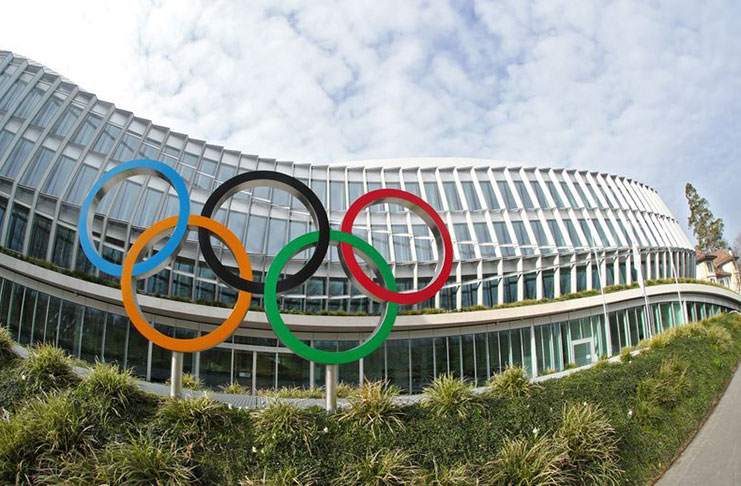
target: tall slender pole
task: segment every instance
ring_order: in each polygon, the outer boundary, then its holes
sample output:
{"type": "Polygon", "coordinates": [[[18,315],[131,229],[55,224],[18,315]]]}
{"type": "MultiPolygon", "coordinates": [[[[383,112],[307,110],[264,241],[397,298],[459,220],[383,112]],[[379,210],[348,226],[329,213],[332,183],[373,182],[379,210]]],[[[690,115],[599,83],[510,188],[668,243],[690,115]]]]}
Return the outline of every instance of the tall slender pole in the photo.
{"type": "Polygon", "coordinates": [[[183,352],[172,352],[171,368],[170,389],[170,398],[182,398],[183,376],[183,352]]]}
{"type": "Polygon", "coordinates": [[[338,373],[338,365],[326,365],[326,378],[325,382],[326,404],[326,409],[327,413],[335,413],[337,406],[337,395],[338,373]]]}

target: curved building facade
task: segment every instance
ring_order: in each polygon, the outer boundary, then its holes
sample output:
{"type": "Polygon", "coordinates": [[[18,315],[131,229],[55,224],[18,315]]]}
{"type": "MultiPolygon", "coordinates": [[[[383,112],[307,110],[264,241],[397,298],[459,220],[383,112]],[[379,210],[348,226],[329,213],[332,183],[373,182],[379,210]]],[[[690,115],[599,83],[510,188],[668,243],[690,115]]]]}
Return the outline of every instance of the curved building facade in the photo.
{"type": "MultiPolygon", "coordinates": [[[[380,188],[398,188],[421,196],[440,212],[454,239],[454,266],[448,283],[435,298],[405,309],[386,344],[369,357],[340,369],[341,380],[356,383],[364,379],[387,379],[406,390],[417,391],[438,373],[453,372],[481,382],[508,364],[521,363],[533,375],[591,361],[686,320],[740,306],[737,295],[713,287],[678,283],[678,279],[695,277],[694,247],[655,190],[629,178],[597,172],[533,167],[506,162],[471,159],[408,159],[321,164],[280,161],[234,151],[177,133],[104,102],[47,68],[8,52],[0,52],[0,245],[7,250],[0,258],[0,316],[21,342],[52,341],[80,357],[118,362],[151,380],[165,380],[169,374],[169,353],[145,341],[125,318],[117,288],[90,281],[97,273],[80,249],[76,230],[80,204],[94,182],[113,166],[134,158],[157,159],[175,168],[188,183],[193,213],[198,213],[214,187],[242,171],[271,170],[287,173],[306,183],[326,205],[332,227],[338,228],[347,207],[363,193],[380,188]],[[494,307],[526,300],[549,299],[587,290],[599,291],[597,295],[514,308],[494,307]],[[616,286],[673,278],[677,283],[610,292],[616,286]],[[446,310],[438,315],[424,309],[446,310]]],[[[227,343],[189,357],[185,366],[212,386],[238,381],[254,391],[265,387],[322,385],[320,366],[305,361],[280,346],[260,310],[261,298],[253,296],[255,309],[227,343]]],[[[193,232],[172,264],[156,275],[139,282],[140,305],[160,331],[184,338],[208,331],[225,316],[237,292],[219,282],[203,261],[193,232]]],[[[280,297],[287,323],[314,346],[331,349],[351,348],[374,327],[379,307],[350,285],[333,248],[322,267],[303,285],[280,297]]],[[[214,217],[240,237],[252,260],[255,279],[261,280],[276,253],[291,239],[312,230],[308,213],[299,201],[279,189],[259,188],[234,195],[214,217]]],[[[353,231],[373,245],[389,261],[401,290],[421,288],[432,278],[439,256],[431,233],[422,220],[404,208],[386,203],[360,213],[353,231]]],[[[171,188],[158,179],[138,175],[116,185],[100,203],[93,225],[94,240],[104,258],[120,263],[128,246],[153,222],[177,213],[177,197],[171,188]]],[[[309,250],[293,259],[286,271],[302,266],[309,250]]],[[[222,249],[220,257],[227,266],[235,264],[230,253],[222,249]]]]}

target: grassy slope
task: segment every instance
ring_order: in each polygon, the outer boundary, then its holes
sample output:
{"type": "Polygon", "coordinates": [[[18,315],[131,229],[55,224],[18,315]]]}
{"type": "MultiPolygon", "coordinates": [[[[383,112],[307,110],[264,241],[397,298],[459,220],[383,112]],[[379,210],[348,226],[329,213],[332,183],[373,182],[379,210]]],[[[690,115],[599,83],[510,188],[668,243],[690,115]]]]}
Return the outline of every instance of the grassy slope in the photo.
{"type": "Polygon", "coordinates": [[[403,427],[373,435],[368,431],[352,430],[348,423],[326,415],[319,409],[298,411],[287,430],[267,433],[252,414],[216,405],[197,407],[178,407],[168,400],[157,400],[150,396],[137,396],[126,405],[114,407],[82,387],[47,381],[36,390],[28,391],[20,360],[0,360],[0,407],[8,411],[0,426],[0,482],[17,480],[35,482],[44,476],[57,482],[73,473],[57,470],[66,461],[86,471],[95,456],[99,462],[104,450],[130,443],[139,432],[157,439],[157,447],[176,451],[181,463],[204,484],[233,484],[246,477],[261,478],[281,470],[308,471],[323,484],[339,476],[344,465],[358,457],[386,448],[408,450],[416,465],[429,471],[441,466],[469,465],[470,471],[494,457],[503,437],[532,436],[535,428],[541,436],[559,427],[563,405],[572,402],[599,403],[618,434],[620,462],[626,484],[647,484],[659,474],[680,450],[725,388],[741,356],[741,317],[729,315],[713,320],[732,334],[731,346],[723,349],[707,337],[678,337],[665,346],[656,346],[627,363],[606,364],[562,378],[548,381],[530,397],[501,399],[486,398],[481,409],[465,417],[439,418],[417,405],[403,407],[403,427]],[[91,439],[75,437],[68,440],[81,442],[82,455],[55,451],[37,452],[38,445],[27,447],[20,472],[12,458],[23,445],[11,447],[9,439],[3,443],[3,434],[27,418],[30,404],[61,394],[63,400],[83,412],[91,439]],[[641,380],[657,375],[662,362],[676,356],[689,365],[686,383],[677,406],[663,406],[653,420],[636,419],[636,391],[641,380]]]}

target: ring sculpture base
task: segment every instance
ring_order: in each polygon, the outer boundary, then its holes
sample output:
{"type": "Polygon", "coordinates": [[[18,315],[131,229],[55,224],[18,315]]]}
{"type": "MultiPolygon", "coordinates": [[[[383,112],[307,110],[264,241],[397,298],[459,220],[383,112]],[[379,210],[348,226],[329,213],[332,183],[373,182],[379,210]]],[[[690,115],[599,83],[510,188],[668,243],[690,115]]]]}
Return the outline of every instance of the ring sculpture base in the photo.
{"type": "Polygon", "coordinates": [[[326,405],[326,413],[335,413],[337,406],[337,395],[338,373],[338,365],[334,364],[335,365],[326,365],[326,378],[325,383],[326,405]]]}
{"type": "Polygon", "coordinates": [[[183,352],[173,352],[172,355],[171,366],[170,389],[170,398],[182,398],[183,374],[183,352]]]}

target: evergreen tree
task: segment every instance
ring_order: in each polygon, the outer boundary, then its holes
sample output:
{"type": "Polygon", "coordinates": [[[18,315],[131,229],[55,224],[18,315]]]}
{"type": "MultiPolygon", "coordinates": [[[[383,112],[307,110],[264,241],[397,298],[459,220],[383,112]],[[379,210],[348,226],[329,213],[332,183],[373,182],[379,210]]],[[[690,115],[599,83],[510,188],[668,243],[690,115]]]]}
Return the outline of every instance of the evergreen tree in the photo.
{"type": "Polygon", "coordinates": [[[708,201],[704,197],[700,197],[695,188],[689,183],[686,184],[685,192],[690,212],[688,220],[688,227],[692,230],[697,241],[696,247],[698,250],[713,251],[725,248],[727,245],[723,238],[724,224],[721,218],[715,218],[709,207],[708,201]]]}

